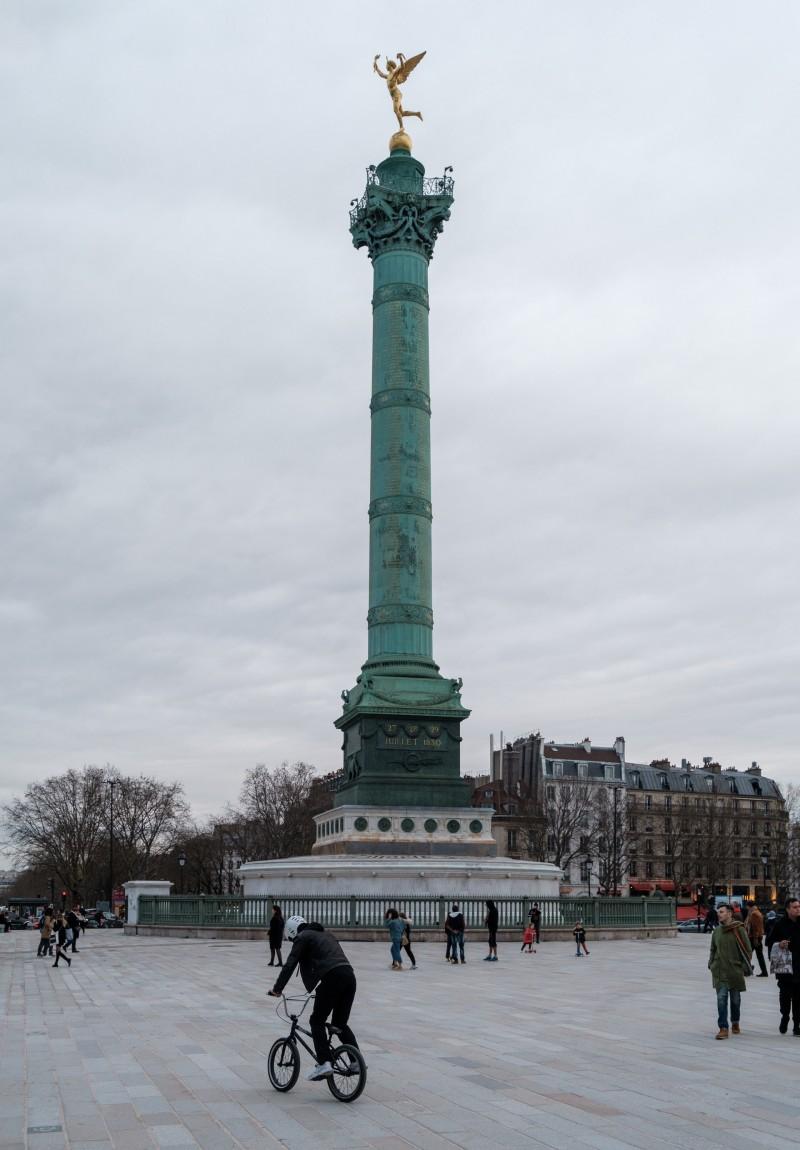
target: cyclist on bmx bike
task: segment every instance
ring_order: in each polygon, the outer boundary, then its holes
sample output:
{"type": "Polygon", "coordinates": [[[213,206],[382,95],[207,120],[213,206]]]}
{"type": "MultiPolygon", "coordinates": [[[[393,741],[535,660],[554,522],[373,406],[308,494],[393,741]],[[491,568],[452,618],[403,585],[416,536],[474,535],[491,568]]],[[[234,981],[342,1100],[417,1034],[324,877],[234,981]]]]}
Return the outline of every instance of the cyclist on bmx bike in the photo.
{"type": "Polygon", "coordinates": [[[358,1048],[358,1044],[348,1022],[356,991],[356,979],[353,969],[336,937],[317,923],[307,923],[301,916],[295,915],[288,919],[285,926],[285,936],[292,944],[292,949],[273,988],[268,992],[268,996],[281,997],[284,988],[298,965],[305,988],[310,992],[316,987],[315,1003],[309,1022],[317,1064],[307,1076],[308,1080],[315,1081],[330,1077],[334,1072],[326,1020],[332,1014],[332,1025],[340,1032],[341,1043],[358,1048]]]}

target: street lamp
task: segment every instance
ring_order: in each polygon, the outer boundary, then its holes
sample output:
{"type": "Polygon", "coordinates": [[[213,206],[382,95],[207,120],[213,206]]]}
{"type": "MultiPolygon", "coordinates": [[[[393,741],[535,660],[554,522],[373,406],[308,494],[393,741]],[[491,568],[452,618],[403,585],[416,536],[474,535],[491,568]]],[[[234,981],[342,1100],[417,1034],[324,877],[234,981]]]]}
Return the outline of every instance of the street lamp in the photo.
{"type": "Polygon", "coordinates": [[[766,848],[765,848],[761,855],[761,860],[763,871],[763,877],[765,896],[766,897],[768,892],[767,883],[767,869],[769,861],[769,857],[766,848]]]}
{"type": "Polygon", "coordinates": [[[585,860],[585,865],[587,880],[587,885],[588,897],[592,898],[591,887],[591,879],[593,866],[591,858],[587,856],[585,860]]]}
{"type": "Polygon", "coordinates": [[[180,894],[184,895],[184,868],[187,860],[184,852],[182,849],[177,859],[180,870],[180,894]]]}
{"type": "Polygon", "coordinates": [[[109,842],[109,911],[113,914],[114,866],[114,787],[118,784],[119,780],[114,778],[110,778],[105,781],[109,787],[110,799],[109,842]]]}

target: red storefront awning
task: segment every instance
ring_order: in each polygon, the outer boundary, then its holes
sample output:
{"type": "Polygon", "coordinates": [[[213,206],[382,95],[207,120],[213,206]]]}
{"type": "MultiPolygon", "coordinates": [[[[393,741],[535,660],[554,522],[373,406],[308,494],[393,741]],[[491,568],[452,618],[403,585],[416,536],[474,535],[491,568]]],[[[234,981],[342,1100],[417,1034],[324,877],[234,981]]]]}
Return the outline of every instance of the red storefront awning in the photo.
{"type": "Polygon", "coordinates": [[[668,880],[659,881],[655,884],[658,889],[666,893],[672,893],[675,889],[675,885],[674,881],[668,880]]]}
{"type": "Polygon", "coordinates": [[[653,888],[653,884],[647,883],[631,882],[629,885],[631,892],[641,894],[649,894],[653,888]]]}

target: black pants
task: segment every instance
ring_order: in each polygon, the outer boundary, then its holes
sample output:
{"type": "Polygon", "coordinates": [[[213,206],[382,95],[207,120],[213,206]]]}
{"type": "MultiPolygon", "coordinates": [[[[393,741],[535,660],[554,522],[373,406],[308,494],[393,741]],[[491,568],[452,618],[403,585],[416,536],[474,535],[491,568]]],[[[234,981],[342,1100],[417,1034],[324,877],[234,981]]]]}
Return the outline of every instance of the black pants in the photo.
{"type": "Polygon", "coordinates": [[[779,1003],[781,1015],[788,1019],[791,1013],[794,1029],[800,1028],[800,981],[794,981],[793,975],[789,974],[776,975],[779,989],[779,1003]]]}
{"type": "Polygon", "coordinates": [[[273,945],[271,940],[269,944],[270,950],[270,965],[273,965],[277,955],[277,961],[279,966],[283,966],[281,952],[282,944],[273,945]]]}
{"type": "Polygon", "coordinates": [[[768,973],[765,962],[763,944],[762,942],[753,943],[753,953],[757,959],[761,974],[765,975],[768,973]]]}
{"type": "Polygon", "coordinates": [[[328,1016],[332,1014],[331,1023],[341,1031],[340,1037],[341,1043],[358,1046],[355,1036],[348,1024],[349,1017],[356,991],[356,977],[350,964],[333,968],[322,979],[316,989],[315,1003],[310,1019],[310,1026],[318,1064],[330,1061],[331,1051],[325,1024],[328,1016]]]}
{"type": "Polygon", "coordinates": [[[50,949],[50,939],[42,936],[40,939],[39,945],[37,951],[37,956],[47,955],[50,949]]]}
{"type": "Polygon", "coordinates": [[[412,966],[416,966],[415,957],[411,948],[410,939],[410,931],[409,933],[409,937],[407,942],[401,943],[402,948],[406,951],[411,962],[412,966]]]}

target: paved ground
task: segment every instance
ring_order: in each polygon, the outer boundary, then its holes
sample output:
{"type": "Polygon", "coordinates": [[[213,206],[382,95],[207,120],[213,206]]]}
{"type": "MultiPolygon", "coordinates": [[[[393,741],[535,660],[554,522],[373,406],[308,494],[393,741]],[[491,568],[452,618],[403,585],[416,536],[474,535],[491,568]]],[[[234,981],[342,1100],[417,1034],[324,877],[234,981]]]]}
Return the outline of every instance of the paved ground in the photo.
{"type": "Polygon", "coordinates": [[[129,938],[112,931],[87,933],[70,971],[35,957],[36,935],[18,932],[0,937],[0,984],[4,1009],[0,1032],[0,1149],[5,1150],[138,1150],[200,1146],[203,1150],[344,1148],[356,1150],[549,1147],[566,1150],[691,1146],[749,1149],[800,1140],[800,1038],[779,1036],[775,980],[748,980],[741,1037],[715,1043],[715,1002],[706,968],[707,939],[686,936],[660,941],[594,943],[590,959],[575,960],[567,943],[548,943],[530,957],[508,943],[496,965],[482,962],[483,947],[471,946],[465,967],[447,966],[437,945],[419,946],[419,971],[391,973],[387,947],[375,943],[347,944],[361,987],[352,1021],[370,1067],[366,1093],[352,1106],[335,1102],[324,1084],[300,1081],[289,1095],[278,1095],[265,1081],[266,1051],[283,1029],[263,991],[268,984],[263,943],[129,938]]]}

